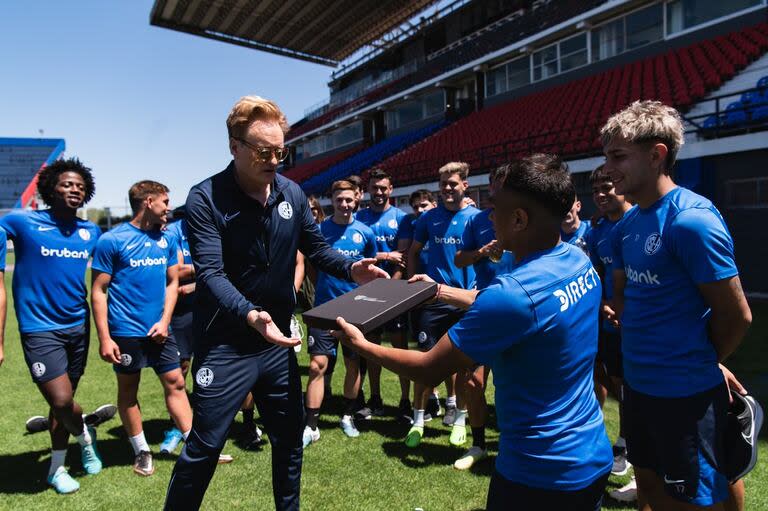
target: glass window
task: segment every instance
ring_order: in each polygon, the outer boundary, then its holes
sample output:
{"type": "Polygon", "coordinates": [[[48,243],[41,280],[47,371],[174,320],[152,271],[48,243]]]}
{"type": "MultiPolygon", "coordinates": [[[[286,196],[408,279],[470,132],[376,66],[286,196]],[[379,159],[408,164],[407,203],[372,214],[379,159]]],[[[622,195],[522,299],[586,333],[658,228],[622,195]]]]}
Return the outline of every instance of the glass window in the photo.
{"type": "Polygon", "coordinates": [[[560,42],[560,71],[564,72],[571,69],[588,64],[586,34],[583,33],[560,42]]]}
{"type": "Polygon", "coordinates": [[[555,75],[558,73],[557,50],[557,45],[555,44],[541,50],[533,54],[534,76],[535,81],[541,80],[555,75]]]}
{"type": "Polygon", "coordinates": [[[595,62],[612,57],[624,52],[624,17],[596,28],[591,34],[592,56],[592,61],[595,62]]]}
{"type": "Polygon", "coordinates": [[[442,113],[444,110],[445,99],[444,98],[444,92],[441,90],[439,90],[429,94],[424,97],[425,117],[428,117],[442,113]]]}
{"type": "Polygon", "coordinates": [[[713,20],[744,9],[756,6],[761,4],[761,0],[729,0],[725,1],[705,0],[675,0],[667,3],[667,32],[671,34],[713,20]]]}
{"type": "Polygon", "coordinates": [[[504,92],[507,90],[506,83],[506,66],[501,66],[486,73],[486,95],[490,97],[504,92]]]}
{"type": "Polygon", "coordinates": [[[526,56],[527,57],[520,58],[510,62],[506,65],[507,69],[508,86],[507,90],[511,90],[526,85],[530,83],[530,57],[526,56]]]}
{"type": "Polygon", "coordinates": [[[626,16],[626,46],[627,50],[633,49],[663,39],[663,4],[658,3],[635,12],[631,13],[626,16]]]}

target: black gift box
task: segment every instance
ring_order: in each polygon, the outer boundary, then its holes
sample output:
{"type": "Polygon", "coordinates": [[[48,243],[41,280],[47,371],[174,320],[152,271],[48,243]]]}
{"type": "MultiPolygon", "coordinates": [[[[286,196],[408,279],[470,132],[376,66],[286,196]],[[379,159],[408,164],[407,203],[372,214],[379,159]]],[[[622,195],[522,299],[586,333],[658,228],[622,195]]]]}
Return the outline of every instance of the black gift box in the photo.
{"type": "Polygon", "coordinates": [[[338,329],[336,318],[340,316],[350,323],[358,327],[363,333],[367,333],[434,297],[437,291],[437,284],[430,282],[419,282],[409,283],[403,280],[381,278],[372,281],[328,302],[303,313],[303,320],[307,326],[323,329],[338,329]]]}

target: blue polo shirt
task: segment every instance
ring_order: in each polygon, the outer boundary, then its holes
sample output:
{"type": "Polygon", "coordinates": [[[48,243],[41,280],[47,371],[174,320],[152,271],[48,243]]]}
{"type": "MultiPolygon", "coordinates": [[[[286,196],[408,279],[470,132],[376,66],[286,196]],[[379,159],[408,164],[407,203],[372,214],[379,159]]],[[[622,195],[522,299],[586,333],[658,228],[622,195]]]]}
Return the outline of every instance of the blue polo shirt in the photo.
{"type": "Polygon", "coordinates": [[[92,269],[111,275],[108,296],[108,320],[110,335],[118,337],[145,337],[153,325],[161,319],[165,302],[167,268],[178,264],[178,241],[173,234],[165,231],[144,231],[127,222],[116,227],[102,236],[97,246],[97,252],[92,265],[92,269]]]}
{"type": "Polygon", "coordinates": [[[436,282],[459,288],[470,289],[475,288],[475,272],[473,267],[457,268],[453,261],[458,248],[462,242],[462,236],[470,218],[478,214],[479,210],[471,205],[455,212],[449,211],[442,204],[437,207],[422,213],[414,224],[414,240],[423,244],[430,243],[430,248],[425,272],[436,282]]]}
{"type": "MultiPolygon", "coordinates": [[[[358,220],[354,220],[351,224],[343,225],[336,224],[331,217],[320,223],[320,230],[327,243],[338,253],[346,257],[356,260],[375,257],[377,251],[375,236],[370,228],[358,220]]],[[[315,307],[357,288],[357,284],[346,279],[342,279],[321,271],[318,275],[315,294],[315,307]]]]}
{"type": "Polygon", "coordinates": [[[14,305],[21,334],[68,329],[82,324],[88,314],[85,278],[88,261],[92,256],[101,231],[94,223],[77,218],[70,221],[62,221],[54,217],[50,210],[35,211],[14,211],[0,219],[0,227],[14,244],[15,262],[12,284],[14,305]]]}
{"type": "MultiPolygon", "coordinates": [[[[496,239],[493,223],[490,219],[491,209],[486,209],[469,219],[463,235],[459,250],[476,250],[481,248],[496,239]]],[[[504,251],[501,260],[497,263],[492,262],[489,258],[485,257],[473,264],[475,272],[477,289],[485,289],[497,275],[508,273],[514,266],[514,255],[508,251],[504,251]]]]}
{"type": "Polygon", "coordinates": [[[624,307],[622,318],[622,345],[625,379],[634,390],[658,397],[682,397],[705,391],[723,382],[723,377],[718,365],[717,354],[708,333],[708,322],[711,312],[696,285],[730,278],[738,274],[733,253],[733,242],[722,216],[710,201],[682,187],[678,186],[645,210],[635,206],[616,224],[611,233],[611,239],[614,268],[625,272],[624,307]]]}
{"type": "Polygon", "coordinates": [[[560,243],[556,247],[526,257],[510,272],[496,277],[489,287],[479,293],[475,302],[459,322],[447,334],[455,346],[475,361],[492,368],[494,376],[495,398],[500,438],[496,469],[508,480],[531,487],[564,491],[581,490],[611,470],[613,458],[601,411],[594,393],[593,374],[598,334],[598,313],[601,296],[601,282],[586,254],[570,244],[560,243]]]}

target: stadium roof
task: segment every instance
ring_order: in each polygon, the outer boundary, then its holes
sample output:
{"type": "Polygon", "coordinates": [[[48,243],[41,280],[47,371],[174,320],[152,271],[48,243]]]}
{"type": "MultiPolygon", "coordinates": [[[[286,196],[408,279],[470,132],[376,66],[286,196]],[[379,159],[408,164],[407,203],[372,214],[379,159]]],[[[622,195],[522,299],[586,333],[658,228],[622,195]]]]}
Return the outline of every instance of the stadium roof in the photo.
{"type": "Polygon", "coordinates": [[[150,24],[204,37],[326,65],[334,66],[363,46],[378,39],[432,4],[437,0],[356,0],[352,1],[328,0],[156,0],[150,15],[150,24]]]}

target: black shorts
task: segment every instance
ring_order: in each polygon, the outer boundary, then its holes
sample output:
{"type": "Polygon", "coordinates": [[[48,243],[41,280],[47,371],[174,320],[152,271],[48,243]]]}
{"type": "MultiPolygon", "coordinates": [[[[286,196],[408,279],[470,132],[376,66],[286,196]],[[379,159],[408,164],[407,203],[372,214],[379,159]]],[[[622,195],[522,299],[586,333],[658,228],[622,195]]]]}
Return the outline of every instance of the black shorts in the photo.
{"type": "Polygon", "coordinates": [[[176,343],[172,335],[164,343],[160,344],[153,341],[148,337],[112,337],[118,345],[121,353],[121,364],[112,364],[115,372],[123,374],[136,374],[146,367],[152,367],[157,375],[180,368],[180,358],[176,343]]]}
{"type": "Polygon", "coordinates": [[[180,314],[174,314],[171,319],[170,326],[171,334],[176,342],[181,360],[191,360],[194,352],[194,343],[195,335],[197,331],[194,324],[192,311],[188,311],[180,314]]]}
{"type": "Polygon", "coordinates": [[[545,510],[592,511],[600,511],[609,473],[600,476],[586,488],[573,491],[560,491],[535,488],[509,481],[496,471],[494,471],[489,488],[486,507],[486,511],[499,511],[513,509],[517,507],[545,510]]]}
{"type": "Polygon", "coordinates": [[[711,506],[728,498],[728,480],[717,468],[723,466],[726,419],[729,402],[727,386],[723,383],[709,390],[689,396],[676,398],[666,398],[651,396],[635,391],[625,384],[624,401],[624,426],[629,460],[634,466],[652,470],[664,481],[665,491],[675,499],[700,506],[711,506]]]}
{"type": "Polygon", "coordinates": [[[428,351],[432,349],[443,335],[456,323],[460,320],[465,311],[456,307],[442,303],[437,303],[433,304],[428,304],[417,310],[414,326],[419,349],[422,351],[428,351]]]}
{"type": "Polygon", "coordinates": [[[623,369],[622,365],[623,361],[621,351],[621,337],[619,331],[608,331],[601,329],[598,341],[598,350],[596,359],[596,363],[602,364],[605,368],[608,376],[616,378],[623,378],[623,369]]]}
{"type": "Polygon", "coordinates": [[[76,382],[83,374],[86,366],[90,337],[90,322],[88,318],[81,325],[61,330],[21,334],[22,345],[25,359],[34,382],[38,384],[52,380],[64,374],[68,374],[71,381],[76,382]]]}
{"type": "MultiPolygon", "coordinates": [[[[337,357],[338,351],[339,341],[327,330],[316,328],[309,328],[307,339],[307,350],[310,355],[324,355],[333,358],[337,357]]],[[[342,345],[342,353],[344,357],[354,359],[360,357],[354,350],[342,345]]]]}

